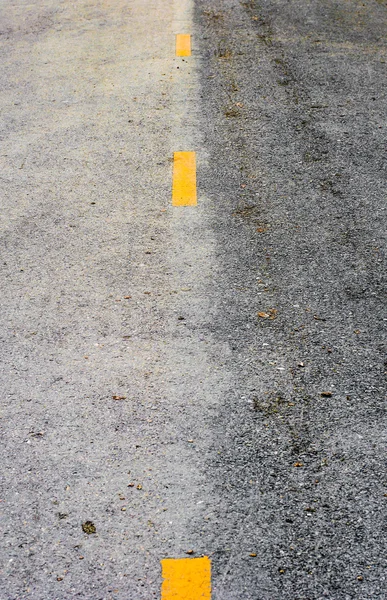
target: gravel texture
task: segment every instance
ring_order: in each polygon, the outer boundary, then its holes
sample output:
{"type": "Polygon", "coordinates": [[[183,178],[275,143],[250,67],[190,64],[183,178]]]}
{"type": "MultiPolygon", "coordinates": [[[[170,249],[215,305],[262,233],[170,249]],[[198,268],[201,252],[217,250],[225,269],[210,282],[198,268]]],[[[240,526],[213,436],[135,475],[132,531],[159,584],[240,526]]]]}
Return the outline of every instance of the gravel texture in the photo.
{"type": "Polygon", "coordinates": [[[2,154],[1,309],[1,498],[0,600],[147,600],[160,597],[160,558],[210,555],[213,569],[213,600],[384,600],[387,596],[385,514],[386,495],[384,402],[385,398],[385,252],[387,6],[385,2],[346,0],[250,0],[118,0],[40,1],[30,5],[8,0],[0,6],[2,154]],[[175,210],[170,206],[172,152],[197,150],[199,207],[175,210]],[[174,59],[174,32],[193,32],[193,57],[174,59]]]}

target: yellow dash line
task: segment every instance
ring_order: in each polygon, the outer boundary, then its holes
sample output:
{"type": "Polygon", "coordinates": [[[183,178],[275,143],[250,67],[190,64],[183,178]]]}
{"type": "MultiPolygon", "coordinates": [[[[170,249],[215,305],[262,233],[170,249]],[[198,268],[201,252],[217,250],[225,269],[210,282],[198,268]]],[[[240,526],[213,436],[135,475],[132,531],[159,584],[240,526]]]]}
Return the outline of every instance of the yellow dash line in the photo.
{"type": "Polygon", "coordinates": [[[172,199],[172,206],[197,206],[196,171],[196,156],[195,152],[175,152],[174,155],[173,180],[172,199]]]}
{"type": "Polygon", "coordinates": [[[161,591],[161,600],[211,600],[211,563],[208,557],[200,558],[168,559],[161,560],[163,581],[161,591]]]}
{"type": "Polygon", "coordinates": [[[191,56],[191,35],[189,34],[177,34],[176,37],[176,56],[179,57],[191,56]]]}

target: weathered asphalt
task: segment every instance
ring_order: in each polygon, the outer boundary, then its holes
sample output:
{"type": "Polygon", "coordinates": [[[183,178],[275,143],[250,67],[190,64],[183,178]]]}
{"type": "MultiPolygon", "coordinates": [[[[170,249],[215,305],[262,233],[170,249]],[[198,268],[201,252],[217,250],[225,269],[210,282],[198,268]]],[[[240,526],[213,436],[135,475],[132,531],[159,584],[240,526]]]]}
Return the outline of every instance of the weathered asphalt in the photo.
{"type": "Polygon", "coordinates": [[[386,576],[385,365],[385,250],[387,5],[376,1],[195,0],[41,2],[25,5],[8,0],[0,7],[2,155],[1,400],[2,530],[0,599],[159,599],[161,558],[208,555],[213,563],[213,600],[384,600],[387,596],[386,576]],[[170,205],[171,157],[174,150],[197,150],[199,207],[175,210],[170,205]],[[193,33],[193,56],[185,61],[173,57],[173,35],[182,28],[193,33]],[[81,530],[84,522],[93,521],[97,532],[89,535],[81,530]]]}
{"type": "Polygon", "coordinates": [[[196,3],[196,18],[201,35],[202,61],[203,129],[212,164],[201,176],[202,185],[213,202],[212,225],[217,241],[216,256],[222,268],[213,283],[223,300],[212,325],[218,337],[229,340],[232,354],[226,361],[235,382],[212,425],[218,433],[218,458],[209,457],[209,470],[221,489],[223,501],[217,513],[216,597],[254,599],[381,599],[386,597],[385,486],[386,429],[383,410],[385,399],[385,310],[386,68],[387,4],[374,2],[310,1],[221,2],[205,0],[196,3]],[[275,320],[257,318],[257,312],[267,312],[277,310],[275,320]],[[253,566],[245,556],[251,549],[258,554],[253,566]]]}

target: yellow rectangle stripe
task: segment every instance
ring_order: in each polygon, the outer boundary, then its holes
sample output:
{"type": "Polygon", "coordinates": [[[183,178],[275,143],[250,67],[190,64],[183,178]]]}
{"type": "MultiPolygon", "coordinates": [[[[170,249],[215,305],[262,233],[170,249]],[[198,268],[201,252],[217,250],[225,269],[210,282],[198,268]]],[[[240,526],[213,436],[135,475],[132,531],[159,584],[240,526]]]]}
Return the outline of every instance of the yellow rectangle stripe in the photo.
{"type": "Polygon", "coordinates": [[[176,56],[181,57],[187,56],[191,56],[191,35],[189,34],[177,34],[176,37],[176,56]]]}
{"type": "Polygon", "coordinates": [[[197,206],[196,172],[196,156],[195,152],[175,152],[174,155],[173,178],[172,201],[172,206],[197,206]]]}
{"type": "Polygon", "coordinates": [[[161,600],[211,600],[211,563],[208,557],[200,558],[168,559],[161,560],[163,579],[161,593],[161,600]]]}

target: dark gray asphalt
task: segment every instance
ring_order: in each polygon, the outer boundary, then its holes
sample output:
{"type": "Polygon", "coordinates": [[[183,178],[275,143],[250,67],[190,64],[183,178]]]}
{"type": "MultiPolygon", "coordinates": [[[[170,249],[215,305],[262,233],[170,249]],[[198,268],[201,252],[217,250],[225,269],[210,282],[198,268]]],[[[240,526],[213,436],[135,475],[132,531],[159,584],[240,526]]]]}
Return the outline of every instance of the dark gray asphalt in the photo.
{"type": "Polygon", "coordinates": [[[201,34],[203,129],[212,164],[201,175],[201,184],[213,202],[212,224],[217,240],[217,257],[222,268],[212,283],[222,301],[212,327],[218,337],[230,340],[232,354],[226,361],[235,382],[213,424],[218,436],[208,469],[223,500],[218,510],[218,527],[214,532],[216,598],[261,600],[386,599],[386,494],[385,347],[386,333],[385,282],[386,216],[386,62],[387,2],[267,0],[269,1],[197,0],[195,17],[201,34]],[[271,313],[276,319],[257,318],[257,312],[271,313]],[[249,552],[257,553],[257,558],[246,558],[249,552]]]}

